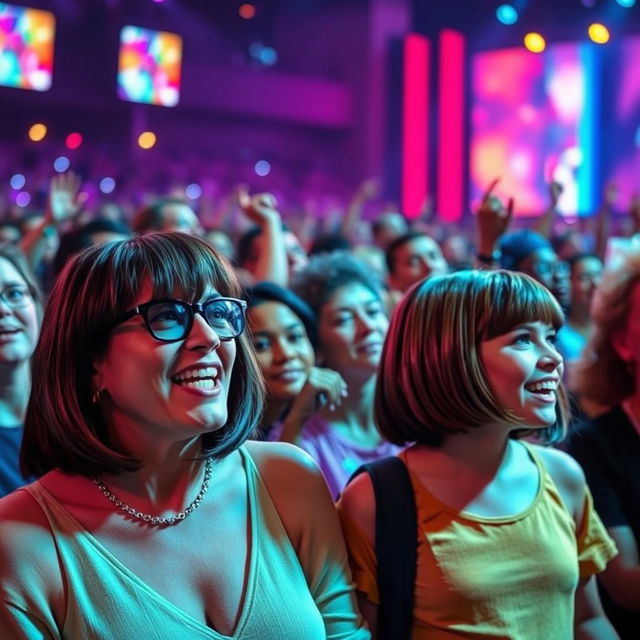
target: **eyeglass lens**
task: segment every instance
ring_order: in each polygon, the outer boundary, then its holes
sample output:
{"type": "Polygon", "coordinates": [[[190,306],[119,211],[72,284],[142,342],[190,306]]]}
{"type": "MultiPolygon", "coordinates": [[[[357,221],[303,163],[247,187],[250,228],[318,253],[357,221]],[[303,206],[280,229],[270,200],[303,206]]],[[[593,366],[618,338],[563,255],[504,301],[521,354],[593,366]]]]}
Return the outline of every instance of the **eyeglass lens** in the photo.
{"type": "MultiPolygon", "coordinates": [[[[152,333],[158,338],[164,340],[178,340],[184,338],[192,318],[192,310],[185,304],[177,301],[159,303],[149,306],[147,313],[147,320],[152,333]]],[[[203,306],[203,312],[206,321],[216,332],[220,338],[230,338],[237,337],[243,330],[243,320],[242,307],[233,300],[213,300],[207,301],[203,306]]]]}

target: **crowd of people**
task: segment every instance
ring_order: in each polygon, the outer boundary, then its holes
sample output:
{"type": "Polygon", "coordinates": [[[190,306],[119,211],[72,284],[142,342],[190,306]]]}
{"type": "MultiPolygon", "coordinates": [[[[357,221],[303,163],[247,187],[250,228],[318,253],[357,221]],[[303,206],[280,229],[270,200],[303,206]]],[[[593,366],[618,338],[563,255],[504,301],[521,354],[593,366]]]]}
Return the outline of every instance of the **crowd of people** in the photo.
{"type": "MultiPolygon", "coordinates": [[[[528,225],[515,217],[518,196],[504,201],[496,195],[498,180],[488,186],[473,218],[473,232],[441,226],[433,213],[414,221],[386,208],[369,220],[362,212],[375,193],[375,181],[365,181],[334,226],[315,230],[285,218],[274,195],[235,188],[228,210],[242,222],[205,228],[202,214],[175,194],[148,202],[128,218],[121,209],[89,207],[78,175],[62,174],[52,180],[42,213],[0,224],[0,495],[0,636],[8,639],[219,638],[310,639],[391,638],[385,621],[404,605],[409,638],[635,639],[640,623],[640,242],[635,234],[609,241],[613,190],[609,187],[590,229],[564,224],[555,213],[560,186],[551,184],[549,209],[528,225]],[[382,531],[393,524],[382,507],[374,474],[353,475],[391,458],[401,461],[409,485],[385,483],[391,502],[406,498],[416,511],[407,545],[383,543],[382,531]],[[387,597],[386,566],[404,558],[409,549],[412,581],[402,604],[387,597]]],[[[640,200],[633,199],[629,218],[640,232],[640,200]]]]}

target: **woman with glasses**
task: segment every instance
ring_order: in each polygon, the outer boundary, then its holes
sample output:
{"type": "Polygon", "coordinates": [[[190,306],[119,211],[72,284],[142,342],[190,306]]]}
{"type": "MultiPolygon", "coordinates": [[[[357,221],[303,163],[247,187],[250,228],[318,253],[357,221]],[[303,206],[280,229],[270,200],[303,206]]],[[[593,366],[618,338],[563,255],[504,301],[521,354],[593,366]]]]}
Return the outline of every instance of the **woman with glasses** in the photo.
{"type": "Polygon", "coordinates": [[[31,383],[31,369],[30,360],[36,345],[39,329],[40,306],[38,289],[23,256],[18,249],[9,244],[0,247],[0,496],[4,496],[27,481],[19,469],[19,453],[23,430],[23,424],[31,383]]]}
{"type": "Polygon", "coordinates": [[[111,640],[115,638],[196,639],[369,638],[356,612],[339,525],[321,476],[296,449],[273,443],[246,442],[262,411],[262,389],[255,360],[244,332],[244,306],[232,271],[205,240],[179,233],[150,235],[88,249],[68,262],[53,289],[43,321],[43,335],[35,354],[33,391],[26,418],[22,463],[25,472],[42,475],[41,479],[0,501],[0,624],[3,639],[45,638],[111,640]]]}

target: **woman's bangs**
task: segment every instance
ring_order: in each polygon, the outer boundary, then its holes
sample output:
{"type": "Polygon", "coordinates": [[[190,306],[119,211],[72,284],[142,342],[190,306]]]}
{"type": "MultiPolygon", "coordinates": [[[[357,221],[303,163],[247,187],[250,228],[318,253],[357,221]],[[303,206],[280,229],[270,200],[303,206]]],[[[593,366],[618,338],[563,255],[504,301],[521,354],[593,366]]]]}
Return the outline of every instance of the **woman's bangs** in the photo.
{"type": "Polygon", "coordinates": [[[490,297],[485,307],[488,315],[482,334],[482,340],[488,340],[507,333],[522,324],[537,322],[547,324],[559,330],[564,323],[564,315],[560,306],[554,297],[546,288],[529,277],[519,274],[518,279],[512,278],[502,278],[494,283],[487,292],[490,297]]]}

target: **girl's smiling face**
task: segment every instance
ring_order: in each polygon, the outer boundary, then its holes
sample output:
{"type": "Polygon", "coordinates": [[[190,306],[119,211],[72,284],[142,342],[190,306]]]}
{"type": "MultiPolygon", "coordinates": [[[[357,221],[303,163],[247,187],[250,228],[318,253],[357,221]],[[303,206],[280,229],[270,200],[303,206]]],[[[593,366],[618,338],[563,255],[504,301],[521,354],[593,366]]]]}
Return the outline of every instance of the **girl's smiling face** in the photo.
{"type": "Polygon", "coordinates": [[[542,322],[529,322],[518,326],[506,333],[482,342],[480,346],[480,354],[487,378],[499,404],[506,410],[522,421],[522,428],[543,428],[551,426],[556,420],[557,389],[562,377],[563,369],[562,357],[555,348],[556,329],[550,325],[542,322]]]}

